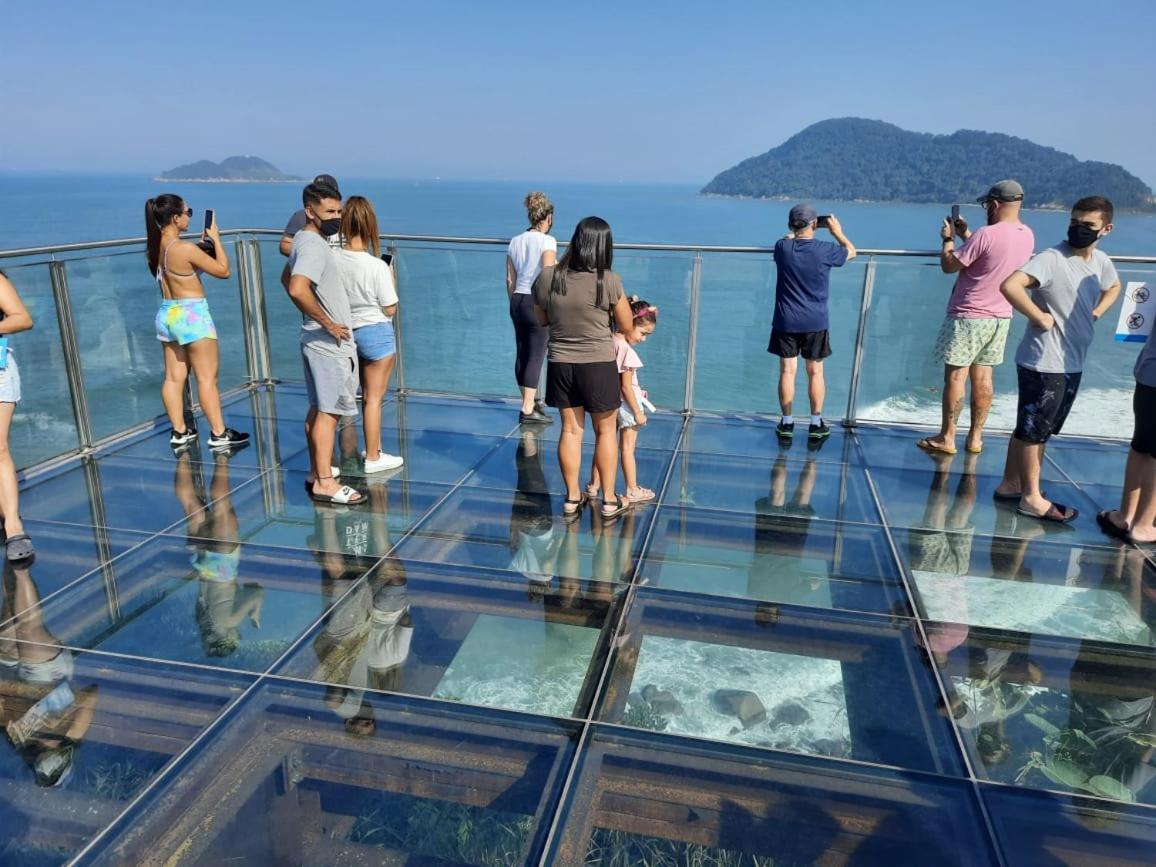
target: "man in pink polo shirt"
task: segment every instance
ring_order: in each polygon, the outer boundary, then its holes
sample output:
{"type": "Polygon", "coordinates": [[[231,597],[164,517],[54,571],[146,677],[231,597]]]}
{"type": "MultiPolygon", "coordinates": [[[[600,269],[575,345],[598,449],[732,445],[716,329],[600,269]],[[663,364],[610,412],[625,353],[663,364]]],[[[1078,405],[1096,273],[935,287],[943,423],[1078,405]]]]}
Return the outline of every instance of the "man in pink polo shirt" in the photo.
{"type": "Polygon", "coordinates": [[[946,218],[941,229],[941,271],[958,275],[937,340],[936,355],[945,364],[941,430],[937,435],[919,440],[917,444],[927,451],[955,455],[956,427],[964,404],[967,381],[971,382],[971,424],[966,443],[967,452],[981,452],[983,429],[993,398],[992,367],[1002,363],[1013,311],[1000,289],[1002,282],[1028,261],[1034,249],[1034,234],[1019,218],[1024,194],[1022,186],[1014,180],[1003,180],[992,186],[988,192],[977,200],[986,210],[987,224],[972,234],[962,218],[954,226],[946,218]],[[954,241],[957,234],[964,242],[957,249],[954,241]]]}

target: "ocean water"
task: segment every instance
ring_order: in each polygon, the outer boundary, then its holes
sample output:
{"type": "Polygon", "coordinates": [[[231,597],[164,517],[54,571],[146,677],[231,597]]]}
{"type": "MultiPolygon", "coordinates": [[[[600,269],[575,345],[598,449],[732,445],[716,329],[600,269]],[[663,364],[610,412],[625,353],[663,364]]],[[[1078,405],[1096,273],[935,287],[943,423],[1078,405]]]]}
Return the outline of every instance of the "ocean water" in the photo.
{"type": "MultiPolygon", "coordinates": [[[[525,228],[521,199],[530,188],[544,189],[556,203],[556,237],[565,241],[578,218],[595,213],[611,222],[618,242],[700,245],[770,245],[783,234],[788,202],[700,197],[695,187],[342,178],[343,193],[365,195],[375,203],[383,233],[505,238],[525,228]]],[[[513,343],[504,288],[504,250],[499,247],[404,243],[397,249],[404,381],[409,388],[512,396],[513,343]]],[[[142,177],[0,175],[0,250],[143,235],[143,201],[163,191],[179,192],[198,213],[214,207],[222,228],[281,228],[300,200],[297,184],[163,184],[142,177]]],[[[67,266],[97,435],[110,433],[159,413],[162,358],[151,329],[157,292],[136,247],[88,256],[67,266]]],[[[942,372],[931,353],[952,282],[931,259],[878,257],[856,417],[875,420],[937,422],[942,372]]],[[[776,363],[766,352],[773,300],[774,268],[767,255],[704,253],[698,265],[701,289],[691,402],[699,410],[776,413],[776,363]]],[[[615,263],[628,290],[660,306],[659,328],[640,350],[645,366],[639,378],[659,408],[681,409],[686,403],[691,284],[697,267],[694,252],[619,251],[615,263]]],[[[73,436],[47,269],[43,264],[6,266],[38,318],[38,330],[13,339],[25,380],[24,425],[14,429],[14,447],[22,463],[49,456],[56,444],[73,436]]],[[[1115,311],[1101,321],[1068,430],[1076,433],[1126,435],[1115,419],[1130,410],[1131,369],[1138,346],[1114,342],[1115,311]]],[[[816,201],[818,211],[837,213],[854,244],[868,248],[936,250],[939,226],[949,206],[816,201]]],[[[827,417],[840,418],[846,411],[865,262],[863,257],[832,273],[831,301],[832,356],[827,363],[827,417]]],[[[260,244],[275,375],[298,380],[297,312],[279,287],[282,260],[272,238],[260,244]]],[[[246,376],[235,279],[206,285],[221,335],[222,386],[238,385],[246,376]]],[[[1156,255],[1156,215],[1121,213],[1104,250],[1119,255],[1156,255]]],[[[1010,428],[1015,414],[1014,346],[1024,325],[1017,319],[1005,364],[996,370],[996,397],[991,424],[1010,428]]],[[[1058,212],[1029,211],[1024,213],[1040,248],[1063,238],[1068,216],[1058,212]]],[[[1156,266],[1129,266],[1120,270],[1123,281],[1156,281],[1156,266]]],[[[983,219],[979,207],[966,206],[963,213],[976,225],[983,219]]]]}

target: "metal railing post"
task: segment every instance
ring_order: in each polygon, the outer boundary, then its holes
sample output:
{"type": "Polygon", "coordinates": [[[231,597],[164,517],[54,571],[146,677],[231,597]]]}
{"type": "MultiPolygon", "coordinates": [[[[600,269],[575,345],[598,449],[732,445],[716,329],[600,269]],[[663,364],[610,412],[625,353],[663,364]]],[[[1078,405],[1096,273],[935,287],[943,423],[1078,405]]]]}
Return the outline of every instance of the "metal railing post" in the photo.
{"type": "Polygon", "coordinates": [[[402,312],[404,305],[400,290],[398,261],[398,249],[394,241],[389,241],[387,251],[391,258],[390,266],[394,279],[395,287],[398,291],[399,302],[392,321],[395,334],[396,350],[396,362],[394,378],[396,393],[400,395],[406,393],[404,342],[402,332],[402,312]]]}
{"type": "Polygon", "coordinates": [[[867,260],[864,276],[855,346],[852,367],[847,407],[843,425],[852,428],[856,422],[857,406],[867,326],[871,305],[875,277],[876,261],[873,256],[867,260]]]}
{"type": "Polygon", "coordinates": [[[250,296],[254,356],[257,382],[271,383],[276,381],[271,356],[264,275],[259,241],[255,239],[247,240],[248,248],[246,258],[250,296]]]}
{"type": "Polygon", "coordinates": [[[687,357],[685,377],[684,407],[682,412],[693,415],[697,340],[701,285],[702,261],[701,253],[696,252],[692,267],[690,293],[690,301],[688,331],[687,357]]]}
{"type": "Polygon", "coordinates": [[[234,242],[234,255],[240,305],[248,384],[251,385],[262,379],[255,343],[256,338],[252,304],[251,277],[246,252],[246,242],[238,237],[234,242]]]}
{"type": "Polygon", "coordinates": [[[65,374],[68,382],[80,450],[83,453],[90,451],[95,439],[86,393],[79,346],[76,335],[65,262],[53,259],[49,264],[50,275],[63,354],[65,374]]]}

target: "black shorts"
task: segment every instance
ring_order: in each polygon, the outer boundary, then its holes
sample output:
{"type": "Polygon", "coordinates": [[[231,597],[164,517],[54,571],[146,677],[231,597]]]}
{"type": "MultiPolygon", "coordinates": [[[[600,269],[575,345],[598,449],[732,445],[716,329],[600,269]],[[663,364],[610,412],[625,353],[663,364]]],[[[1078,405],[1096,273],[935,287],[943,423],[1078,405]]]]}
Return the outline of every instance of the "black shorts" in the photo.
{"type": "Polygon", "coordinates": [[[1133,450],[1145,455],[1156,457],[1156,388],[1137,383],[1134,393],[1133,402],[1134,417],[1135,423],[1131,446],[1133,450]]]}
{"type": "Polygon", "coordinates": [[[1013,434],[1015,438],[1028,443],[1045,443],[1050,436],[1060,433],[1074,401],[1081,381],[1082,373],[1042,373],[1017,365],[1018,385],[1018,401],[1017,424],[1013,434]]]}
{"type": "Polygon", "coordinates": [[[617,411],[622,402],[620,379],[616,361],[581,363],[558,362],[550,360],[547,369],[546,404],[560,409],[580,407],[591,413],[617,411]]]}
{"type": "Polygon", "coordinates": [[[767,352],[785,358],[793,358],[801,355],[806,360],[820,360],[832,355],[828,330],[809,332],[787,332],[772,328],[767,352]]]}

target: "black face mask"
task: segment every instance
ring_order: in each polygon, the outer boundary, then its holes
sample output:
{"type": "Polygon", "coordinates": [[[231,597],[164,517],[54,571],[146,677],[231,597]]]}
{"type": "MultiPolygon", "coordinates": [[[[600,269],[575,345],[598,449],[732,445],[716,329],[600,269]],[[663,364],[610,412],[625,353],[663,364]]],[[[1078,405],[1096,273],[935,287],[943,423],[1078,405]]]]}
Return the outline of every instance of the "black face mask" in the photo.
{"type": "Polygon", "coordinates": [[[319,220],[319,229],[321,234],[327,238],[339,233],[341,225],[341,217],[319,220]]]}
{"type": "Polygon", "coordinates": [[[1084,249],[1090,246],[1097,241],[1100,236],[1100,230],[1095,229],[1079,224],[1069,226],[1067,234],[1067,239],[1070,246],[1075,249],[1084,249]]]}

